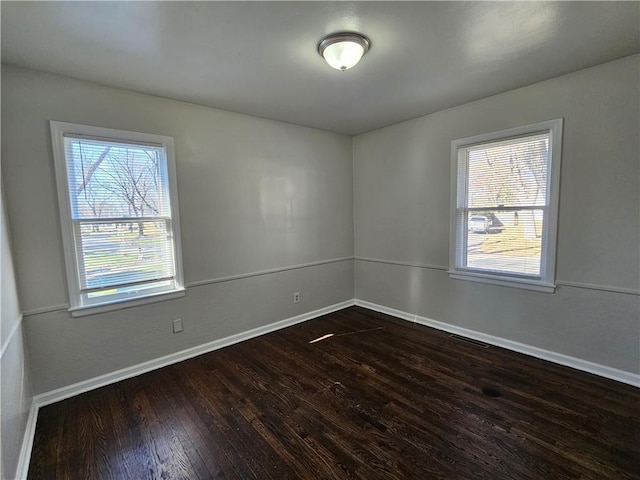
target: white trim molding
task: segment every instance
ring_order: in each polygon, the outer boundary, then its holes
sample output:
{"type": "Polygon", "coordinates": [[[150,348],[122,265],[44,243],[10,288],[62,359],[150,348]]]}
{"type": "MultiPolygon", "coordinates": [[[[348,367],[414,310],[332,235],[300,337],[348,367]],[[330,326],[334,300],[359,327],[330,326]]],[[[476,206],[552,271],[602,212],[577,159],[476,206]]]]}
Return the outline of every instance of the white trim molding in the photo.
{"type": "Polygon", "coordinates": [[[39,406],[34,398],[31,403],[30,409],[18,461],[16,472],[16,479],[21,480],[26,480],[33,446],[39,409],[39,406]]]}
{"type": "Polygon", "coordinates": [[[615,293],[620,294],[633,295],[640,296],[640,290],[627,288],[603,285],[590,284],[557,280],[556,283],[557,286],[568,287],[580,289],[584,289],[601,291],[615,293]]]}
{"type": "MultiPolygon", "coordinates": [[[[311,267],[354,260],[353,256],[342,257],[286,266],[234,275],[190,282],[185,284],[185,289],[195,288],[212,284],[220,283],[260,276],[270,274],[311,267]]],[[[69,304],[56,305],[28,310],[23,312],[23,316],[31,316],[71,309],[69,304]]],[[[122,307],[137,306],[132,303],[122,307]]]]}
{"type": "Polygon", "coordinates": [[[16,333],[21,327],[23,318],[23,314],[20,314],[17,319],[12,329],[5,340],[5,341],[0,348],[0,359],[1,359],[11,343],[16,333]]]}
{"type": "Polygon", "coordinates": [[[353,258],[359,261],[375,263],[387,264],[392,265],[405,266],[418,268],[438,270],[444,271],[448,271],[448,267],[439,265],[427,264],[419,264],[401,261],[397,261],[389,260],[367,257],[361,257],[357,256],[353,258]]]}
{"type": "Polygon", "coordinates": [[[205,280],[190,282],[186,284],[186,288],[190,288],[231,281],[269,274],[277,273],[316,266],[353,260],[354,256],[350,256],[346,257],[343,257],[312,262],[268,269],[252,272],[205,280]]]}
{"type": "Polygon", "coordinates": [[[388,307],[381,305],[361,300],[355,299],[355,305],[371,310],[382,313],[411,322],[415,322],[415,315],[399,310],[388,307]]]}
{"type": "Polygon", "coordinates": [[[358,306],[390,315],[408,321],[483,342],[489,344],[548,361],[617,381],[636,387],[640,387],[640,374],[624,371],[585,360],[514,341],[464,328],[387,307],[362,300],[356,299],[354,303],[358,306]]]}
{"type": "Polygon", "coordinates": [[[128,300],[117,300],[100,304],[99,305],[74,307],[67,309],[73,317],[78,317],[103,313],[125,309],[174,299],[184,297],[186,293],[184,288],[177,288],[179,289],[168,291],[158,292],[141,297],[128,300]]]}
{"type": "Polygon", "coordinates": [[[23,316],[25,317],[38,315],[50,313],[67,310],[71,307],[68,303],[66,304],[52,305],[23,311],[23,316]]]}
{"type": "MultiPolygon", "coordinates": [[[[580,289],[596,290],[619,294],[633,295],[640,296],[640,290],[636,289],[613,286],[590,284],[585,283],[556,280],[555,285],[558,287],[568,287],[580,289]]],[[[352,258],[356,261],[375,263],[398,266],[403,266],[415,268],[427,269],[444,271],[448,273],[449,268],[445,266],[407,262],[376,258],[356,256],[352,258]]]]}

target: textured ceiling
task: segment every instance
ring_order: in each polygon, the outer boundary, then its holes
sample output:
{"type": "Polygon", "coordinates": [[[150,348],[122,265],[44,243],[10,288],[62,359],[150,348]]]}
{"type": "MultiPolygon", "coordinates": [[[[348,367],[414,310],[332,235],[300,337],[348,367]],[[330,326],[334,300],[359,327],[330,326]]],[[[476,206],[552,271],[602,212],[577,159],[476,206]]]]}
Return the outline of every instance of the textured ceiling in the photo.
{"type": "Polygon", "coordinates": [[[357,134],[636,53],[640,51],[640,2],[2,2],[2,62],[8,63],[171,98],[352,135],[357,134]],[[359,31],[372,39],[371,50],[356,67],[344,73],[331,69],[315,51],[321,36],[343,30],[359,31]]]}

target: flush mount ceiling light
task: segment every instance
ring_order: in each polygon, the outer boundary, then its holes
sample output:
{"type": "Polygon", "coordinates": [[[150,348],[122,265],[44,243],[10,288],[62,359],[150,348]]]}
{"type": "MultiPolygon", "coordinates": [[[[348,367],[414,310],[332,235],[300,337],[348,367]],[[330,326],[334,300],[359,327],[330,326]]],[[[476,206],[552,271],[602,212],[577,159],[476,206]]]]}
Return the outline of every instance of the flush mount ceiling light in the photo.
{"type": "Polygon", "coordinates": [[[369,49],[371,43],[369,39],[361,34],[349,32],[340,32],[325,37],[318,43],[318,52],[327,62],[333,68],[344,71],[355,66],[369,49]]]}

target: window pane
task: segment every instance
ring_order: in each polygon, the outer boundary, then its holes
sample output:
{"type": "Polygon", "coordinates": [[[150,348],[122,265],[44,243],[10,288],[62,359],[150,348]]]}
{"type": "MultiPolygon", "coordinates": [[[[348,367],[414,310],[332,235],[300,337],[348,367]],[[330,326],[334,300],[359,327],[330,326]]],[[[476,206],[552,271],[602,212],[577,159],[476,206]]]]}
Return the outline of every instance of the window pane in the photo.
{"type": "Polygon", "coordinates": [[[173,280],[163,280],[159,281],[141,284],[109,287],[101,290],[93,290],[84,294],[88,303],[99,303],[103,301],[109,301],[115,299],[138,297],[159,292],[165,290],[171,289],[175,287],[173,280]]]}
{"type": "Polygon", "coordinates": [[[170,216],[170,205],[168,195],[168,179],[163,148],[154,146],[131,144],[91,139],[65,137],[65,148],[71,205],[73,219],[170,216]]]}
{"type": "Polygon", "coordinates": [[[545,206],[547,202],[547,174],[549,154],[549,134],[538,134],[530,136],[468,147],[468,188],[467,203],[468,207],[526,206],[545,206]]]}
{"type": "Polygon", "coordinates": [[[82,291],[99,288],[170,278],[174,277],[173,244],[167,226],[170,221],[161,219],[157,221],[149,221],[113,223],[75,223],[76,242],[81,251],[79,259],[82,264],[80,270],[80,287],[82,291]]]}
{"type": "Polygon", "coordinates": [[[530,210],[508,211],[488,210],[470,214],[467,222],[466,253],[466,267],[489,271],[494,271],[538,277],[541,273],[541,257],[543,222],[543,210],[530,210]]]}

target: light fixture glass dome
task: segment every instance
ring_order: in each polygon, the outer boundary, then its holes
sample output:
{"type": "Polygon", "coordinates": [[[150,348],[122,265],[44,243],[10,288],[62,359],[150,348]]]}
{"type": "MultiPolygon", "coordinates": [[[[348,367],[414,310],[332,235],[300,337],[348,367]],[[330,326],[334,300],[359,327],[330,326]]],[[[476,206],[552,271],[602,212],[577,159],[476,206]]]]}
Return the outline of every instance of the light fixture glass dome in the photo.
{"type": "Polygon", "coordinates": [[[343,71],[355,66],[369,49],[370,45],[370,40],[362,35],[355,33],[344,32],[330,35],[321,40],[318,46],[318,51],[332,68],[343,71]]]}

